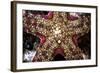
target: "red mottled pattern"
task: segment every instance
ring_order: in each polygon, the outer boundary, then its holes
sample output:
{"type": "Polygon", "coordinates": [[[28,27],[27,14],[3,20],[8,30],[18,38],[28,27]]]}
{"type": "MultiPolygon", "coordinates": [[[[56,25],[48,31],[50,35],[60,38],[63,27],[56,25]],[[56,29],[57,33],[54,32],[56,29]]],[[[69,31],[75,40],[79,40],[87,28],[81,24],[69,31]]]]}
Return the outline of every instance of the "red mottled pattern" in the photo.
{"type": "Polygon", "coordinates": [[[37,37],[38,36],[40,39],[40,44],[42,44],[43,45],[46,41],[46,37],[38,32],[35,33],[37,37]]]}
{"type": "Polygon", "coordinates": [[[72,36],[72,40],[76,47],[77,45],[78,47],[78,40],[77,40],[79,37],[79,35],[75,34],[72,36]]]}
{"type": "Polygon", "coordinates": [[[62,48],[55,48],[54,51],[54,55],[52,56],[56,56],[58,54],[62,54],[60,55],[65,56],[64,51],[64,49],[62,48]]]}
{"type": "Polygon", "coordinates": [[[52,19],[53,17],[53,12],[49,12],[48,14],[43,16],[45,19],[52,19]]]}

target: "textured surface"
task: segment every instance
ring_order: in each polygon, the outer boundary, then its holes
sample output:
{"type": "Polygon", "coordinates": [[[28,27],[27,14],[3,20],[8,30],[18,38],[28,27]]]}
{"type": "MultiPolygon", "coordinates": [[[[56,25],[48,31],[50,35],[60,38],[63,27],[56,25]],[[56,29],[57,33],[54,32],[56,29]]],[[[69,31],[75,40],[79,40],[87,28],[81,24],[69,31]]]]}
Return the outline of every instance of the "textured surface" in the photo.
{"type": "MultiPolygon", "coordinates": [[[[23,29],[25,33],[30,34],[39,38],[40,42],[39,44],[38,42],[38,46],[34,45],[34,42],[33,45],[37,47],[35,47],[36,55],[34,56],[32,61],[50,61],[54,60],[55,56],[58,54],[59,54],[64,58],[67,60],[74,60],[85,59],[89,59],[91,54],[89,53],[90,51],[90,43],[87,43],[90,42],[90,37],[89,35],[91,31],[90,29],[91,23],[90,18],[91,20],[91,14],[87,13],[68,12],[63,12],[39,11],[23,10],[23,29]],[[84,43],[80,43],[84,40],[88,40],[89,41],[84,41],[84,43]],[[62,50],[62,51],[56,50],[57,48],[62,50]],[[84,39],[85,38],[81,38],[85,36],[86,34],[86,38],[84,39]],[[84,45],[83,47],[80,45],[84,45]],[[63,53],[61,52],[63,51],[63,53]]],[[[28,48],[24,48],[25,50],[28,48]]],[[[25,37],[24,35],[23,37],[25,37]]],[[[32,47],[31,49],[33,49],[32,47]]],[[[60,60],[60,57],[59,58],[60,60]]]]}

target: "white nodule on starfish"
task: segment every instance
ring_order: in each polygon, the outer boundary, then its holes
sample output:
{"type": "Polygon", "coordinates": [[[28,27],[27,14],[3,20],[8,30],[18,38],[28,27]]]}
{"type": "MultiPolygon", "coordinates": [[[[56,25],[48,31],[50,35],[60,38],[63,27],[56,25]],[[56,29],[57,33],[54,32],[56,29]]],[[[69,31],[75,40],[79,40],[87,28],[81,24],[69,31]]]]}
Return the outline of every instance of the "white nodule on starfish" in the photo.
{"type": "Polygon", "coordinates": [[[58,43],[61,43],[61,40],[58,40],[58,43]]]}

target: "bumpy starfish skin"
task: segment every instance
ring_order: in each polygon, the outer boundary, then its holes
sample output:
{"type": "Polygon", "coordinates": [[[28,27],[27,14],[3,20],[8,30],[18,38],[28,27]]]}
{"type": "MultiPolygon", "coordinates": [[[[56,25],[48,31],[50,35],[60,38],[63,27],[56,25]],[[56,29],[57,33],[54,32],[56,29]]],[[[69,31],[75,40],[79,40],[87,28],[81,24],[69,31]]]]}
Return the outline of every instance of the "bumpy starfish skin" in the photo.
{"type": "Polygon", "coordinates": [[[42,46],[38,46],[36,50],[37,52],[36,56],[34,57],[33,61],[48,61],[53,59],[52,56],[53,52],[54,54],[54,49],[57,48],[62,48],[64,49],[64,53],[66,60],[71,60],[84,59],[83,54],[84,54],[81,49],[77,46],[77,39],[78,37],[83,35],[88,32],[89,32],[90,28],[89,29],[90,24],[86,24],[89,23],[89,20],[87,16],[83,16],[83,18],[80,16],[76,15],[77,17],[70,15],[70,13],[64,12],[50,12],[47,16],[46,14],[43,18],[40,14],[34,15],[33,13],[33,17],[30,16],[32,16],[31,14],[27,16],[27,17],[23,15],[24,27],[26,28],[26,32],[31,33],[37,35],[34,33],[38,32],[38,33],[43,35],[44,37],[45,35],[45,38],[43,37],[45,40],[46,41],[42,43],[42,46]],[[75,39],[76,37],[76,41],[75,39]]]}

